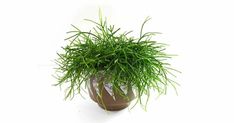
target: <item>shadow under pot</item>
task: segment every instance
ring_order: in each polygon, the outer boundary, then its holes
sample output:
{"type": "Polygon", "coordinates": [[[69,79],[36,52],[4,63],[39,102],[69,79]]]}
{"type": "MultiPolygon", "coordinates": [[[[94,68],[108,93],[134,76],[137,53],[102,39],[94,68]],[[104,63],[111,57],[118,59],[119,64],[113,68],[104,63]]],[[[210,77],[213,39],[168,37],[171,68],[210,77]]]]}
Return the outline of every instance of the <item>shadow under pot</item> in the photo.
{"type": "Polygon", "coordinates": [[[118,87],[120,88],[114,88],[111,83],[108,83],[108,82],[104,76],[98,76],[100,77],[92,76],[88,85],[89,94],[92,100],[96,102],[100,107],[106,110],[112,111],[116,111],[121,110],[129,106],[130,102],[135,98],[133,91],[131,87],[123,86],[118,87]]]}

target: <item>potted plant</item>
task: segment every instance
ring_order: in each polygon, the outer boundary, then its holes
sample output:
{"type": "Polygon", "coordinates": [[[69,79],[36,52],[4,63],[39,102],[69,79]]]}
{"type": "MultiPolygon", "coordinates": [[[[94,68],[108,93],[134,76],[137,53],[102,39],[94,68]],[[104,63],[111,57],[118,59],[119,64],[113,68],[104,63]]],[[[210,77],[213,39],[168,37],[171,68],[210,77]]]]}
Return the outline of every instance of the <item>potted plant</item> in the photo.
{"type": "Polygon", "coordinates": [[[158,33],[150,32],[143,33],[143,28],[145,24],[151,18],[146,18],[141,27],[139,37],[128,36],[131,31],[123,33],[120,33],[120,28],[117,28],[113,25],[108,25],[106,19],[104,21],[101,15],[99,15],[99,22],[87,19],[84,19],[96,25],[93,30],[87,31],[82,31],[73,24],[74,30],[68,32],[68,34],[72,34],[66,39],[70,42],[64,47],[62,52],[58,53],[58,57],[55,62],[58,64],[57,73],[58,85],[68,84],[68,87],[66,91],[66,98],[73,98],[76,93],[80,94],[83,85],[88,88],[88,91],[91,99],[98,103],[99,106],[106,110],[120,110],[126,108],[133,99],[136,99],[136,103],[139,103],[145,106],[151,93],[154,91],[159,92],[156,94],[162,94],[166,92],[168,86],[171,85],[175,88],[176,83],[169,78],[168,75],[173,75],[171,71],[172,69],[166,61],[168,59],[172,56],[164,52],[166,45],[152,40],[152,37],[158,33]],[[143,95],[147,98],[143,102],[143,95]]]}

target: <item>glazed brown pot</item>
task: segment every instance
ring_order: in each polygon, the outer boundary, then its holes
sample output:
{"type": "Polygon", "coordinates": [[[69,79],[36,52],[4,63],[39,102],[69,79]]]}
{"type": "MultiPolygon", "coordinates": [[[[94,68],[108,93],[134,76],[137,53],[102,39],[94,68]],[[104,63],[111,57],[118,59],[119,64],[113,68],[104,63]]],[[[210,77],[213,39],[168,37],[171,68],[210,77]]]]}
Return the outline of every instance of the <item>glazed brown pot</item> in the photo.
{"type": "Polygon", "coordinates": [[[100,107],[106,110],[112,111],[116,111],[121,110],[129,106],[130,102],[135,98],[132,88],[128,87],[129,88],[121,86],[123,87],[119,89],[118,90],[117,92],[114,88],[112,91],[112,85],[109,83],[107,81],[104,76],[100,76],[98,77],[92,76],[88,85],[89,94],[92,100],[96,102],[100,107]],[[121,94],[119,93],[122,92],[121,94]],[[122,95],[124,94],[125,96],[122,95]]]}

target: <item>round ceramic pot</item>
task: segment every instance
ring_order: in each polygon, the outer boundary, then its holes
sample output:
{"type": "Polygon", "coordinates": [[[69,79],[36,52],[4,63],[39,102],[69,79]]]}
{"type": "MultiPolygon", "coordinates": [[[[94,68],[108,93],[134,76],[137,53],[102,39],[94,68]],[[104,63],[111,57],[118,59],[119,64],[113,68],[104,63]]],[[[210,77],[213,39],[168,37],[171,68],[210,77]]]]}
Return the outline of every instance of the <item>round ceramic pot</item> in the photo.
{"type": "Polygon", "coordinates": [[[98,77],[92,76],[88,85],[89,94],[92,100],[96,102],[100,107],[106,110],[112,111],[116,111],[121,110],[129,106],[130,102],[135,98],[132,88],[125,86],[123,86],[119,87],[118,91],[114,89],[112,89],[113,87],[105,78],[104,76],[100,76],[98,77]],[[122,92],[121,94],[119,93],[122,92]],[[123,95],[124,93],[124,97],[123,95]]]}

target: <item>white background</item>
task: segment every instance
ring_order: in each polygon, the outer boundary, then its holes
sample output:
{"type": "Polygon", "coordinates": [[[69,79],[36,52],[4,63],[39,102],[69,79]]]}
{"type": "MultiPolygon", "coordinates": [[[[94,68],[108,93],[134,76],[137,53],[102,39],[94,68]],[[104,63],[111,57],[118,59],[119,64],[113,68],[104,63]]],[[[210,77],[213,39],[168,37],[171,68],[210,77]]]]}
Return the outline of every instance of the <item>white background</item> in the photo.
{"type": "Polygon", "coordinates": [[[233,43],[234,39],[234,5],[232,0],[134,0],[40,0],[0,0],[0,123],[43,123],[47,122],[56,123],[105,123],[109,122],[114,123],[125,122],[190,123],[208,122],[213,123],[234,123],[234,58],[234,47],[233,43]],[[110,23],[122,28],[124,30],[134,30],[133,35],[137,35],[141,24],[147,15],[153,18],[146,26],[145,30],[162,32],[163,34],[158,36],[157,39],[164,43],[170,44],[168,51],[169,53],[178,54],[171,62],[174,67],[183,72],[176,79],[181,85],[178,89],[179,94],[177,97],[172,91],[166,96],[161,96],[160,98],[152,97],[148,106],[147,113],[138,106],[130,111],[128,109],[118,112],[106,112],[101,109],[94,103],[87,96],[85,100],[78,96],[73,101],[63,101],[64,93],[57,87],[51,86],[57,81],[51,76],[54,72],[53,67],[55,67],[53,61],[56,57],[56,53],[66,42],[63,40],[66,36],[65,32],[69,31],[71,23],[85,30],[90,29],[89,23],[83,21],[84,18],[97,19],[99,6],[110,23]]]}

